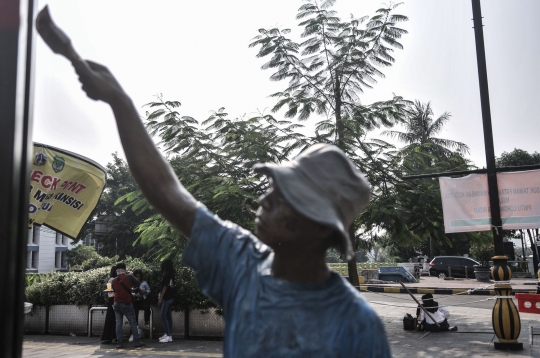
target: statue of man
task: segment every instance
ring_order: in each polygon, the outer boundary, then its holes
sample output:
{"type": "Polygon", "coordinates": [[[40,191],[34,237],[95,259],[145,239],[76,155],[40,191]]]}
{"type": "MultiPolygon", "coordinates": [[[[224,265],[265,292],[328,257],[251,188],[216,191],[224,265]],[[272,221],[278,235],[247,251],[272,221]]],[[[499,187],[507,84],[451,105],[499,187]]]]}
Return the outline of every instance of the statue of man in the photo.
{"type": "Polygon", "coordinates": [[[326,250],[334,246],[349,259],[353,254],[349,230],[354,220],[369,201],[370,186],[353,164],[337,147],[319,144],[306,150],[290,163],[282,165],[260,164],[253,169],[269,178],[270,190],[259,199],[260,205],[256,218],[256,235],[214,215],[184,188],[149,136],[131,100],[107,68],[94,62],[76,59],[72,61],[84,90],[90,98],[108,103],[113,110],[121,140],[131,172],[151,205],[179,230],[190,238],[183,256],[183,261],[194,269],[201,289],[223,309],[226,324],[225,331],[224,353],[225,357],[391,357],[382,322],[354,287],[327,267],[326,250]]]}

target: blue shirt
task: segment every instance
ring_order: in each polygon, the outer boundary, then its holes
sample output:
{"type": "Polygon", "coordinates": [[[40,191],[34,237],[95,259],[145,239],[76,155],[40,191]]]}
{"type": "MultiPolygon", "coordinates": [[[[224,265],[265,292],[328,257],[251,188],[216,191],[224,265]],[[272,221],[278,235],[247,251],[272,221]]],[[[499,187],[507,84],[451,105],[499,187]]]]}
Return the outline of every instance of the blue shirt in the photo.
{"type": "Polygon", "coordinates": [[[299,283],[276,278],[270,273],[274,252],[248,231],[230,222],[220,220],[201,205],[197,211],[190,238],[183,257],[184,263],[193,268],[202,291],[223,308],[225,321],[224,357],[391,357],[385,331],[381,321],[359,292],[335,272],[323,284],[299,283]]]}

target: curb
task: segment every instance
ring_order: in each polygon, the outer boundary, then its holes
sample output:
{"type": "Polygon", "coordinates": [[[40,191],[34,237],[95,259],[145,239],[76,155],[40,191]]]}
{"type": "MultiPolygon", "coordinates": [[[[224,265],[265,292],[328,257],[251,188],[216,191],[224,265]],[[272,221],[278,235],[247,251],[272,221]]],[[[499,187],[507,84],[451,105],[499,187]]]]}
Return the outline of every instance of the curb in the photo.
{"type": "MultiPolygon", "coordinates": [[[[428,293],[433,294],[450,295],[463,293],[467,293],[470,289],[458,288],[451,289],[429,288],[408,288],[411,293],[416,294],[426,294],[428,293]]],[[[388,293],[408,293],[405,289],[397,287],[360,285],[358,289],[361,291],[377,292],[388,293]]],[[[486,290],[488,289],[476,289],[468,294],[475,295],[489,295],[494,296],[496,294],[494,289],[486,290]]],[[[512,295],[515,295],[515,293],[521,293],[536,294],[536,290],[532,291],[523,289],[512,289],[512,295]]]]}

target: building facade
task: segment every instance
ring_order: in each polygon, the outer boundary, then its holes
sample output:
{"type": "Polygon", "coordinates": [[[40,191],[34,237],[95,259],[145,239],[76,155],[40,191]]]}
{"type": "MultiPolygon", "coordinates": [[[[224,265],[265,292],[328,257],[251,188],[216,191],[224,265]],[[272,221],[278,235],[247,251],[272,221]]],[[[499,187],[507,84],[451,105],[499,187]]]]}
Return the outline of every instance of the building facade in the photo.
{"type": "Polygon", "coordinates": [[[38,273],[61,272],[68,270],[66,257],[66,253],[70,244],[70,238],[45,226],[35,225],[29,229],[27,247],[27,260],[26,273],[38,273]]]}

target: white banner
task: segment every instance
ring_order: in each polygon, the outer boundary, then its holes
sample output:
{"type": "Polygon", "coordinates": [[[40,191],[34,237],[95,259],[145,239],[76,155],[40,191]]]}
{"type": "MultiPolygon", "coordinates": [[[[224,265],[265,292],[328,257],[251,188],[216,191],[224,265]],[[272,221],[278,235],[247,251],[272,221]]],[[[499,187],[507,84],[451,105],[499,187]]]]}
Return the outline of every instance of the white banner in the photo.
{"type": "Polygon", "coordinates": [[[491,230],[491,215],[489,211],[489,200],[487,178],[487,174],[473,174],[460,178],[439,177],[445,229],[446,233],[484,231],[491,230]]]}
{"type": "MultiPolygon", "coordinates": [[[[473,174],[460,178],[453,178],[443,177],[439,178],[443,210],[445,230],[446,233],[482,231],[491,231],[491,216],[488,191],[487,174],[473,174]]],[[[502,173],[497,174],[501,215],[504,230],[540,228],[540,170],[502,173]]]]}
{"type": "Polygon", "coordinates": [[[535,170],[531,171],[513,172],[498,173],[497,178],[498,184],[501,215],[504,230],[523,229],[540,228],[540,170],[535,170]]]}

